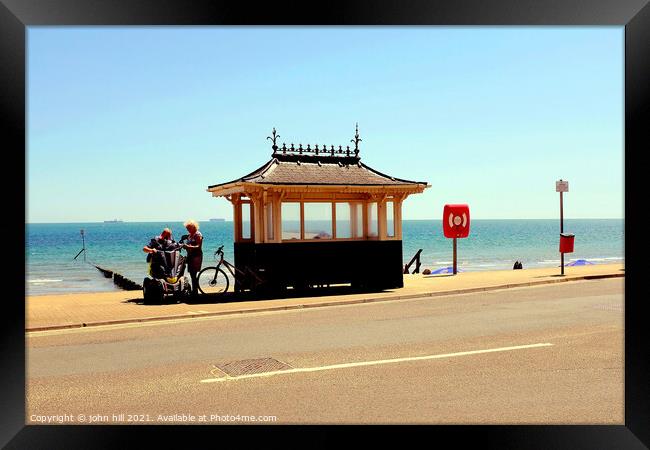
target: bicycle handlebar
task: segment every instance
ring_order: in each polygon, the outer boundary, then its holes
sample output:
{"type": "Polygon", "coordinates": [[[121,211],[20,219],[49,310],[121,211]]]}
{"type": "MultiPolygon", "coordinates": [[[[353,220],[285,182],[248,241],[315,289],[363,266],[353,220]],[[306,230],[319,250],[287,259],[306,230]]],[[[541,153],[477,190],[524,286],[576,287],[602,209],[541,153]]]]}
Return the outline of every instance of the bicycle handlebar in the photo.
{"type": "Polygon", "coordinates": [[[215,252],[215,255],[219,255],[219,254],[223,255],[223,249],[224,245],[220,246],[215,252]]]}
{"type": "Polygon", "coordinates": [[[179,244],[179,245],[174,248],[160,249],[153,249],[158,253],[171,253],[177,251],[179,251],[183,249],[182,245],[179,244]]]}

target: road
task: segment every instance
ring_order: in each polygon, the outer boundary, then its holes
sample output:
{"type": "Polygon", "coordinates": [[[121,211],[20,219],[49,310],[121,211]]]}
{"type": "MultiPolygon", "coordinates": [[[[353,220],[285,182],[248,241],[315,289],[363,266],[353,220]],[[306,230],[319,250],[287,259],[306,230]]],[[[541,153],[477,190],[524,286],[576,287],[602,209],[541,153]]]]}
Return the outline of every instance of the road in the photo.
{"type": "Polygon", "coordinates": [[[29,333],[27,337],[27,423],[228,423],[266,422],[283,423],[544,424],[624,424],[624,279],[605,279],[470,294],[309,309],[29,333]],[[266,373],[236,373],[237,361],[270,358],[266,373]]]}

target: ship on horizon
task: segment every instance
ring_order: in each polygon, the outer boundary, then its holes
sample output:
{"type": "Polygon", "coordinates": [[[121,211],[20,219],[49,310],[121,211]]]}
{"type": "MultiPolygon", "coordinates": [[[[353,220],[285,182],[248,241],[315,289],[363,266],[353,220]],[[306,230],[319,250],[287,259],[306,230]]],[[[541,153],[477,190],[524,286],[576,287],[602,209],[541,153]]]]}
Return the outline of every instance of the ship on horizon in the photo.
{"type": "Polygon", "coordinates": [[[104,223],[123,223],[123,220],[119,219],[115,219],[111,220],[105,220],[104,223]]]}
{"type": "Polygon", "coordinates": [[[225,218],[210,218],[209,221],[212,222],[225,222],[225,218]]]}

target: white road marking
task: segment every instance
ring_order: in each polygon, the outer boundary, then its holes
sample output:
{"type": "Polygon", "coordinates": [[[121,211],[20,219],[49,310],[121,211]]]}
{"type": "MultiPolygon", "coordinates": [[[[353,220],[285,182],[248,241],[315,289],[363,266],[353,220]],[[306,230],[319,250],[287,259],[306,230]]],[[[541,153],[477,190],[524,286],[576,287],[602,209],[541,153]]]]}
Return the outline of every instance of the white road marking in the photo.
{"type": "Polygon", "coordinates": [[[227,376],[219,378],[212,378],[200,380],[201,383],[210,383],[253,378],[266,377],[284,374],[312,372],[376,365],[415,361],[419,361],[462,356],[526,349],[552,346],[554,344],[548,343],[538,343],[526,345],[496,348],[443,354],[420,356],[408,357],[380,360],[366,361],[351,363],[345,363],[323,366],[304,368],[295,368],[286,370],[276,371],[231,377],[227,376]]]}

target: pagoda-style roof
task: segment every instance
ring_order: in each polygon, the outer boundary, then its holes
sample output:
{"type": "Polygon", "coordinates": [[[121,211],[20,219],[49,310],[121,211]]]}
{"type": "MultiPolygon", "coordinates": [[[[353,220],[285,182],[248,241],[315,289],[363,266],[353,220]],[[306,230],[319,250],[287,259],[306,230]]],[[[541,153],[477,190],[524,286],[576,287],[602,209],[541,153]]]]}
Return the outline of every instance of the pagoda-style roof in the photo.
{"type": "Polygon", "coordinates": [[[289,147],[284,143],[281,148],[275,144],[277,136],[274,128],[273,137],[269,137],[273,142],[271,159],[258,169],[238,179],[225,183],[209,186],[208,191],[212,192],[214,196],[226,195],[246,186],[251,187],[255,185],[266,187],[283,185],[292,186],[338,186],[402,188],[412,192],[420,192],[429,185],[425,182],[412,181],[393,177],[380,172],[362,163],[359,154],[358,142],[360,141],[357,127],[357,133],[352,141],[355,145],[354,149],[330,146],[311,146],[303,147],[301,143],[297,149],[292,143],[289,147]]]}

